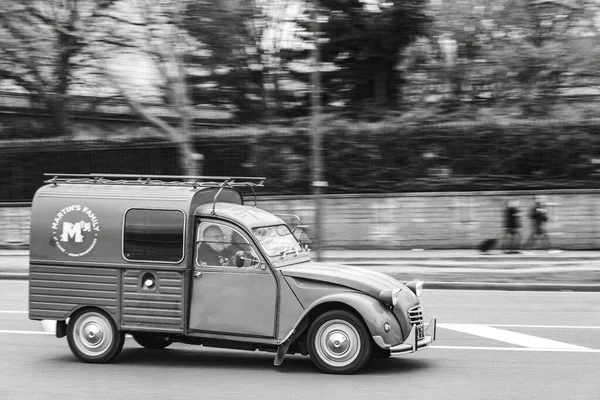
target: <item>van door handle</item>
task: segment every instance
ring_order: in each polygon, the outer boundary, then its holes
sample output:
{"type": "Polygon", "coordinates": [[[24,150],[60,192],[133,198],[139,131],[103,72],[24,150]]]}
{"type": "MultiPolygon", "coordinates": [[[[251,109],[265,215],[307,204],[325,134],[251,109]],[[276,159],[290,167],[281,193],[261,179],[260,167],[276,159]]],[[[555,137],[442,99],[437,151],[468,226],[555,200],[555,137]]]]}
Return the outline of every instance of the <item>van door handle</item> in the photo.
{"type": "Polygon", "coordinates": [[[201,278],[202,276],[202,272],[198,271],[195,271],[194,274],[194,278],[201,278]]]}

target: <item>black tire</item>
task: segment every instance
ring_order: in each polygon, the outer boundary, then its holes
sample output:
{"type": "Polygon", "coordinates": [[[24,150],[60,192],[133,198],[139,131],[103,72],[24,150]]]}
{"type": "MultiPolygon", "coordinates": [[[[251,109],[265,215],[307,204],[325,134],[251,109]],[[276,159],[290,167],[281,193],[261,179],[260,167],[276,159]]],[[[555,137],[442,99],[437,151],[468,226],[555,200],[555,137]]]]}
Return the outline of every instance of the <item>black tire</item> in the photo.
{"type": "Polygon", "coordinates": [[[67,329],[67,338],[69,346],[74,355],[81,361],[89,363],[104,363],[109,362],[115,358],[122,350],[125,338],[125,334],[117,329],[116,325],[111,317],[103,311],[98,309],[85,309],[74,314],[70,319],[67,329]]]}
{"type": "Polygon", "coordinates": [[[362,320],[350,312],[343,310],[333,310],[325,313],[316,318],[310,326],[307,337],[307,345],[309,354],[312,361],[322,372],[335,374],[350,374],[354,373],[364,366],[371,356],[372,345],[370,336],[362,320]]]}
{"type": "Polygon", "coordinates": [[[165,348],[169,346],[172,342],[166,337],[152,334],[144,333],[134,333],[132,335],[135,341],[141,346],[147,349],[156,350],[160,350],[165,348]]]}

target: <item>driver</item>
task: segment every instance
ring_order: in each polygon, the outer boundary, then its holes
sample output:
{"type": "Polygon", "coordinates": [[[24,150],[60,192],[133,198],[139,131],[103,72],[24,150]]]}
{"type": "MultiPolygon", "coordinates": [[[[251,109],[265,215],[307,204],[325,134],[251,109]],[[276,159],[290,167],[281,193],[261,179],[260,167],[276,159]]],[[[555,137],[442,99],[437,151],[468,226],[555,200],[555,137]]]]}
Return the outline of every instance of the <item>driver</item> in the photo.
{"type": "Polygon", "coordinates": [[[198,249],[198,264],[203,267],[208,266],[233,266],[233,262],[230,251],[226,247],[226,238],[221,228],[215,225],[209,225],[204,231],[204,240],[198,249]]]}

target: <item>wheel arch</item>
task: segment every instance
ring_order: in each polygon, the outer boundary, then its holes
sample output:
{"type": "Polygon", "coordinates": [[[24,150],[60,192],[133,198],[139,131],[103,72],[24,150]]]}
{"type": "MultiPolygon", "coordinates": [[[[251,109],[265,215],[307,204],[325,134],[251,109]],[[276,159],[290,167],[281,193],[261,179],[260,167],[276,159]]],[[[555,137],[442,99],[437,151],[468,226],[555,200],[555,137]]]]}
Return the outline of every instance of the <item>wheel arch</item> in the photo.
{"type": "Polygon", "coordinates": [[[376,336],[382,337],[387,344],[397,344],[403,342],[403,334],[400,325],[391,311],[386,308],[381,302],[367,295],[357,292],[344,292],[325,296],[311,303],[304,311],[298,320],[290,334],[293,333],[292,342],[294,342],[306,332],[312,323],[319,315],[332,310],[345,310],[354,314],[363,322],[372,338],[376,336]],[[390,324],[390,332],[386,332],[384,329],[384,323],[390,324]]]}
{"type": "Polygon", "coordinates": [[[68,312],[64,320],[71,318],[75,315],[84,312],[88,310],[99,310],[106,314],[110,318],[119,331],[121,328],[119,322],[116,317],[115,314],[110,312],[107,307],[102,306],[98,305],[81,305],[74,308],[68,312]]]}

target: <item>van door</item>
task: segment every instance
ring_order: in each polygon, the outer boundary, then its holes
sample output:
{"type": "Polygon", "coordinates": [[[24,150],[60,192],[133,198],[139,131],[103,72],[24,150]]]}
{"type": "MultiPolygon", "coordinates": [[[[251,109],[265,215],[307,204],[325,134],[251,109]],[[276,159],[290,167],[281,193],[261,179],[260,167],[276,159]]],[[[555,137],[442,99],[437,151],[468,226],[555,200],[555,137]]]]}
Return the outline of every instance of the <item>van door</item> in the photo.
{"type": "Polygon", "coordinates": [[[189,324],[189,330],[215,333],[254,336],[271,338],[275,336],[276,318],[276,308],[278,292],[277,281],[272,271],[266,265],[245,233],[228,224],[207,220],[197,223],[194,257],[194,265],[189,324]],[[243,267],[235,267],[235,253],[239,251],[244,251],[246,260],[243,267]]]}

